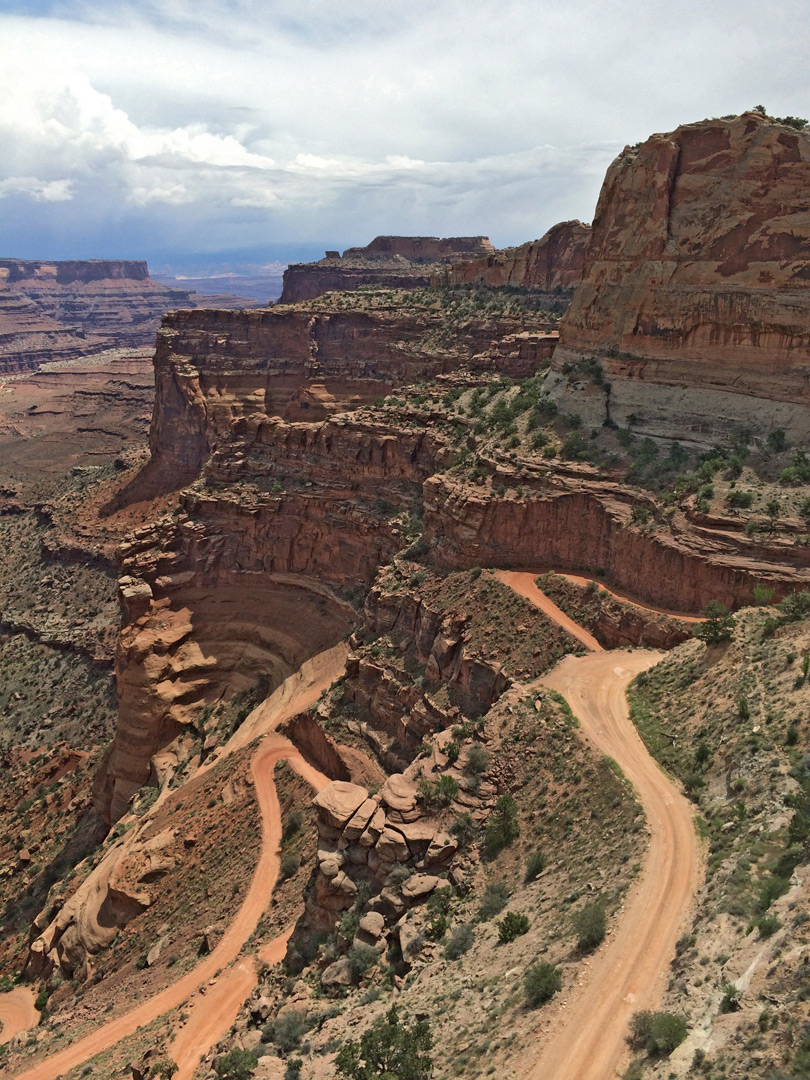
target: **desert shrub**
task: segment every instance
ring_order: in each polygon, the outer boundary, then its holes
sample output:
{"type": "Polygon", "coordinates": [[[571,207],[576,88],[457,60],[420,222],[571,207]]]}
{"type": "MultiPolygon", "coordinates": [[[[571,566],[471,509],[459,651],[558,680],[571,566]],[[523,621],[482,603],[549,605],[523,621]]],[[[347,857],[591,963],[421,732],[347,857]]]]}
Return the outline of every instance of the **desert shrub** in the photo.
{"type": "Polygon", "coordinates": [[[356,1080],[371,1080],[375,1077],[398,1078],[405,1080],[429,1080],[434,1070],[431,1057],[432,1039],[428,1020],[419,1020],[409,1026],[400,1022],[396,1006],[392,1006],[384,1018],[377,1020],[361,1037],[360,1041],[349,1040],[342,1045],[335,1060],[338,1075],[356,1080]]]}
{"type": "Polygon", "coordinates": [[[709,645],[730,641],[733,637],[735,621],[727,606],[720,601],[712,600],[706,606],[703,612],[705,622],[696,625],[692,634],[709,645]]]}
{"type": "Polygon", "coordinates": [[[471,842],[477,834],[478,828],[471,815],[467,810],[457,815],[450,827],[450,832],[457,838],[460,845],[465,846],[471,842]]]}
{"type": "Polygon", "coordinates": [[[297,1080],[300,1076],[303,1065],[303,1060],[300,1058],[292,1058],[287,1060],[284,1075],[284,1080],[297,1080]]]}
{"type": "Polygon", "coordinates": [[[491,882],[486,888],[478,912],[478,918],[482,921],[487,921],[501,912],[508,902],[510,897],[510,891],[504,882],[491,882]]]}
{"type": "Polygon", "coordinates": [[[776,916],[768,914],[763,914],[754,919],[754,925],[758,931],[761,939],[765,939],[771,937],[781,926],[781,922],[776,916]]]}
{"type": "Polygon", "coordinates": [[[464,766],[464,772],[468,775],[479,776],[486,772],[490,762],[490,757],[486,750],[478,744],[473,744],[468,751],[466,760],[464,766]]]}
{"type": "Polygon", "coordinates": [[[420,780],[417,786],[417,798],[428,807],[437,808],[447,807],[458,794],[458,784],[450,774],[444,774],[434,783],[427,779],[420,780]]]}
{"type": "Polygon", "coordinates": [[[535,1009],[546,1003],[561,989],[562,981],[559,971],[554,965],[546,961],[540,961],[532,964],[526,971],[524,975],[524,988],[528,1004],[535,1009]]]}
{"type": "Polygon", "coordinates": [[[288,1009],[277,1016],[272,1026],[272,1041],[277,1048],[287,1054],[298,1046],[302,1037],[309,1029],[306,1011],[302,1009],[288,1009]]]}
{"type": "Polygon", "coordinates": [[[578,948],[583,951],[588,951],[597,947],[605,939],[607,921],[604,907],[598,902],[593,902],[585,905],[574,915],[573,920],[574,927],[578,940],[578,948]]]}
{"type": "Polygon", "coordinates": [[[214,1070],[219,1080],[250,1080],[258,1063],[257,1055],[252,1052],[238,1048],[234,1048],[228,1053],[217,1058],[214,1064],[214,1070]]]}
{"type": "Polygon", "coordinates": [[[663,1012],[642,1011],[633,1015],[630,1026],[632,1046],[643,1048],[652,1056],[667,1056],[685,1039],[687,1031],[685,1021],[677,1015],[663,1012]]]}
{"type": "Polygon", "coordinates": [[[508,912],[503,919],[496,924],[498,929],[499,940],[503,945],[513,941],[518,937],[528,932],[530,923],[528,918],[524,913],[508,912]]]}
{"type": "Polygon", "coordinates": [[[488,858],[493,858],[502,850],[513,842],[519,835],[519,827],[517,819],[517,806],[512,796],[507,793],[498,798],[494,809],[490,814],[485,827],[484,851],[488,858]]]}
{"type": "Polygon", "coordinates": [[[295,835],[300,831],[303,823],[303,816],[300,811],[296,810],[286,816],[283,826],[282,833],[282,843],[285,844],[295,835]]]}
{"type": "Polygon", "coordinates": [[[472,947],[474,940],[474,932],[471,926],[466,923],[457,927],[453,932],[445,947],[445,956],[451,960],[457,960],[472,947]]]}
{"type": "Polygon", "coordinates": [[[379,958],[377,952],[370,946],[361,943],[352,946],[347,954],[351,975],[354,980],[358,979],[369,970],[372,966],[376,964],[379,958]]]}
{"type": "Polygon", "coordinates": [[[739,489],[734,489],[729,492],[727,501],[730,507],[734,508],[747,509],[752,506],[754,497],[752,492],[739,489]]]}
{"type": "Polygon", "coordinates": [[[280,864],[279,875],[281,881],[284,881],[293,876],[299,870],[301,863],[301,859],[298,854],[290,853],[283,856],[280,864]]]}
{"type": "Polygon", "coordinates": [[[720,1004],[720,1013],[728,1013],[740,1010],[740,991],[732,982],[726,982],[721,988],[722,996],[720,1004]]]}
{"type": "Polygon", "coordinates": [[[540,850],[536,850],[527,857],[526,863],[525,882],[529,883],[535,880],[545,868],[546,862],[544,854],[540,850]]]}
{"type": "Polygon", "coordinates": [[[460,744],[454,740],[450,740],[444,747],[444,751],[448,759],[448,764],[453,765],[457,761],[460,753],[460,744]]]}

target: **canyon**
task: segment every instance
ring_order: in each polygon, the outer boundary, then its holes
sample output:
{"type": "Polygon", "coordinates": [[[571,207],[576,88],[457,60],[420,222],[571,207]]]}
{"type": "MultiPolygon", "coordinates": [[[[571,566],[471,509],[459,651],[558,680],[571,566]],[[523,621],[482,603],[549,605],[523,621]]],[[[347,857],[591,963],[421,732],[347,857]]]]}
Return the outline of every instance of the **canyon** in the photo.
{"type": "Polygon", "coordinates": [[[242,307],[255,306],[257,302],[232,296],[203,296],[159,285],[150,278],[146,262],[119,260],[79,260],[56,262],[0,258],[0,376],[35,370],[41,363],[82,358],[91,352],[119,346],[151,345],[163,314],[176,308],[205,306],[242,307]]]}
{"type": "Polygon", "coordinates": [[[808,363],[808,246],[810,231],[806,195],[810,165],[809,134],[755,112],[687,125],[625,149],[608,170],[597,205],[581,283],[565,322],[555,360],[559,399],[597,425],[609,420],[643,434],[690,440],[704,445],[747,432],[761,436],[778,427],[800,440],[807,440],[808,363]],[[577,372],[581,360],[597,357],[606,378],[600,390],[585,387],[577,372]]]}
{"type": "MultiPolygon", "coordinates": [[[[803,832],[807,622],[802,598],[810,595],[810,484],[801,445],[808,429],[804,339],[807,134],[757,113],[687,125],[624,151],[609,169],[592,227],[566,221],[532,243],[498,252],[483,238],[378,237],[370,246],[291,270],[280,304],[259,310],[197,309],[164,313],[156,338],[152,402],[146,353],[120,348],[91,359],[77,355],[9,381],[0,394],[0,501],[16,590],[2,626],[38,649],[84,645],[83,661],[116,678],[115,732],[106,713],[82,736],[74,718],[49,707],[50,730],[39,730],[8,691],[3,809],[10,823],[0,879],[5,921],[4,972],[24,968],[49,999],[43,1023],[13,1039],[7,1056],[15,1077],[54,1077],[98,1054],[94,1068],[153,1077],[170,1055],[186,1077],[211,1077],[215,1057],[239,1049],[258,1059],[256,1077],[281,1077],[307,1030],[306,1080],[334,1075],[336,1048],[397,1000],[407,1016],[430,1016],[438,1072],[513,1077],[586,1068],[605,1078],[628,1063],[627,1026],[639,1008],[688,1016],[690,1052],[731,1054],[738,1031],[751,1033],[763,1008],[779,1007],[786,1028],[800,1022],[804,922],[786,914],[807,904],[803,832]],[[714,967],[743,995],[754,950],[781,949],[785,987],[725,1015],[714,967]],[[24,592],[48,589],[67,563],[81,568],[82,619],[47,601],[21,619],[24,592]],[[542,955],[560,972],[565,994],[538,1013],[520,988],[542,955]],[[618,954],[628,963],[643,927],[652,934],[641,990],[625,970],[621,1004],[607,996],[618,954]],[[601,909],[608,940],[592,955],[569,928],[592,902],[601,909]],[[703,611],[714,601],[736,612],[731,640],[701,640],[703,611]],[[590,1014],[599,1002],[599,1055],[565,1020],[590,1014]],[[774,947],[766,939],[767,887],[779,914],[774,947]],[[698,853],[692,806],[702,813],[709,851],[698,853]],[[279,1034],[294,1013],[304,1027],[289,1047],[279,1034]],[[652,757],[665,761],[678,783],[661,778],[652,757]]],[[[671,1058],[634,1046],[647,1076],[688,1075],[694,1058],[675,1048],[671,1058]]],[[[758,1072],[793,1059],[776,1021],[758,1072]]],[[[15,674],[21,700],[35,662],[15,674]]]]}

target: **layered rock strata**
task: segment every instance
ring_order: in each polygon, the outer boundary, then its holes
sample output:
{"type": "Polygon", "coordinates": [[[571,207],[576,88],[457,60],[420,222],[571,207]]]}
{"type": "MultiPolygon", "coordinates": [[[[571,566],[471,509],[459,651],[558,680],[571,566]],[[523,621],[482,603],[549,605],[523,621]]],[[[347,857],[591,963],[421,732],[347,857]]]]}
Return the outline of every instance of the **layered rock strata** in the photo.
{"type": "Polygon", "coordinates": [[[167,288],[154,282],[149,276],[146,262],[118,260],[76,260],[64,262],[0,259],[0,373],[14,374],[35,369],[44,362],[71,359],[109,346],[151,345],[163,314],[175,308],[194,308],[207,301],[217,300],[220,306],[257,306],[255,301],[232,297],[199,297],[184,290],[167,288]]]}
{"type": "Polygon", "coordinates": [[[480,284],[495,287],[513,286],[550,292],[574,289],[582,279],[590,227],[577,220],[555,224],[541,239],[528,242],[519,246],[495,251],[474,260],[464,261],[443,269],[432,277],[433,285],[480,284]]]}
{"type": "Polygon", "coordinates": [[[278,303],[284,304],[317,298],[327,292],[352,290],[368,286],[411,289],[429,285],[432,273],[438,272],[441,266],[478,256],[484,256],[494,251],[493,244],[484,236],[450,238],[379,236],[365,247],[348,248],[342,256],[336,251],[327,252],[325,258],[315,263],[290,265],[284,272],[283,290],[278,303]]]}
{"type": "Polygon", "coordinates": [[[810,135],[751,111],[740,116],[685,125],[622,151],[608,170],[598,202],[582,283],[563,322],[551,383],[558,401],[591,423],[614,422],[646,434],[710,444],[718,438],[782,428],[798,440],[810,436],[810,364],[810,216],[806,194],[810,183],[810,135]],[[604,385],[597,388],[580,374],[580,363],[596,356],[605,374],[604,385]]]}
{"type": "Polygon", "coordinates": [[[153,462],[178,475],[195,476],[234,418],[254,413],[282,416],[288,420],[315,420],[384,397],[397,387],[457,370],[462,365],[479,370],[495,370],[518,378],[533,374],[549,359],[558,340],[547,319],[532,318],[536,328],[527,331],[516,317],[469,319],[460,327],[452,350],[430,340],[443,328],[442,313],[393,307],[346,313],[297,308],[244,311],[177,311],[165,317],[157,339],[155,359],[156,404],[149,438],[153,462]]]}

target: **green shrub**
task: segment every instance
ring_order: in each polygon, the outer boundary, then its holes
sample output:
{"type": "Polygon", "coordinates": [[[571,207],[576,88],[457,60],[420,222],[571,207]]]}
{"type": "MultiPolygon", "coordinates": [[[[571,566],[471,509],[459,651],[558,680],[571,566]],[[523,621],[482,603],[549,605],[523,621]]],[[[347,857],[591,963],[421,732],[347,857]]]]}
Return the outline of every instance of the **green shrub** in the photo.
{"type": "Polygon", "coordinates": [[[298,854],[290,853],[283,856],[280,864],[279,877],[282,882],[293,876],[299,870],[301,863],[301,859],[298,854]]]}
{"type": "Polygon", "coordinates": [[[444,747],[444,751],[448,759],[448,764],[453,765],[457,761],[460,753],[460,744],[454,740],[450,740],[444,747]]]}
{"type": "Polygon", "coordinates": [[[545,868],[546,862],[544,854],[539,849],[527,856],[526,865],[526,870],[524,879],[526,883],[534,881],[545,868]]]}
{"type": "Polygon", "coordinates": [[[482,921],[487,921],[500,913],[507,904],[511,894],[509,889],[505,883],[498,881],[487,885],[478,910],[478,918],[482,921]]]}
{"type": "Polygon", "coordinates": [[[444,953],[447,958],[451,960],[457,960],[472,947],[474,940],[474,932],[472,927],[467,924],[462,924],[455,929],[445,947],[444,953]]]}
{"type": "Polygon", "coordinates": [[[582,951],[589,951],[596,948],[605,938],[607,922],[606,915],[604,908],[599,902],[593,902],[585,905],[574,915],[573,920],[574,927],[578,940],[578,948],[582,951]]]}
{"type": "Polygon", "coordinates": [[[272,1042],[284,1053],[288,1053],[298,1046],[302,1037],[310,1029],[305,1009],[288,1009],[277,1016],[272,1026],[272,1042]]]}
{"type": "Polygon", "coordinates": [[[536,961],[526,971],[524,975],[524,988],[528,1004],[535,1009],[546,1003],[561,989],[562,981],[559,971],[553,964],[545,961],[536,961]]]}
{"type": "Polygon", "coordinates": [[[754,497],[752,492],[739,489],[729,491],[728,500],[729,505],[734,508],[747,509],[752,506],[754,497]]]}
{"type": "Polygon", "coordinates": [[[761,939],[766,939],[772,936],[782,925],[780,921],[776,916],[768,914],[762,914],[755,919],[754,924],[758,931],[761,939]]]}
{"type": "Polygon", "coordinates": [[[459,845],[464,846],[468,845],[474,839],[478,832],[478,828],[471,815],[467,810],[457,815],[450,827],[450,832],[457,838],[459,845]]]}
{"type": "Polygon", "coordinates": [[[488,858],[493,858],[519,836],[519,827],[517,819],[517,806],[512,796],[507,793],[498,798],[494,809],[490,814],[485,827],[484,852],[488,858]]]}
{"type": "Polygon", "coordinates": [[[735,621],[727,606],[720,601],[712,600],[706,606],[703,612],[705,622],[696,625],[692,634],[709,645],[730,641],[733,637],[735,621]]]}
{"type": "Polygon", "coordinates": [[[350,971],[353,979],[357,980],[378,962],[379,957],[377,951],[370,946],[361,943],[351,947],[347,955],[350,971]]]}
{"type": "Polygon", "coordinates": [[[392,1006],[384,1018],[377,1020],[361,1037],[360,1041],[349,1040],[340,1047],[335,1062],[338,1075],[355,1080],[371,1080],[375,1077],[384,1077],[390,1080],[428,1080],[432,1076],[433,1066],[430,1052],[433,1044],[428,1020],[420,1020],[409,1026],[400,1022],[396,1006],[392,1006]]]}
{"type": "Polygon", "coordinates": [[[503,919],[496,924],[498,930],[499,940],[501,944],[505,944],[510,943],[518,937],[528,932],[530,924],[528,918],[525,914],[513,912],[508,912],[503,919]]]}
{"type": "Polygon", "coordinates": [[[217,1058],[214,1064],[214,1070],[219,1080],[249,1080],[253,1075],[259,1059],[253,1052],[237,1048],[234,1048],[228,1053],[217,1058]]]}
{"type": "Polygon", "coordinates": [[[641,1011],[632,1016],[630,1027],[630,1037],[632,1045],[637,1048],[643,1047],[652,1056],[668,1056],[685,1038],[687,1033],[686,1022],[677,1015],[663,1012],[641,1011]]]}
{"type": "Polygon", "coordinates": [[[480,776],[486,772],[490,762],[490,757],[486,750],[475,742],[468,750],[464,767],[465,774],[472,776],[480,776]]]}

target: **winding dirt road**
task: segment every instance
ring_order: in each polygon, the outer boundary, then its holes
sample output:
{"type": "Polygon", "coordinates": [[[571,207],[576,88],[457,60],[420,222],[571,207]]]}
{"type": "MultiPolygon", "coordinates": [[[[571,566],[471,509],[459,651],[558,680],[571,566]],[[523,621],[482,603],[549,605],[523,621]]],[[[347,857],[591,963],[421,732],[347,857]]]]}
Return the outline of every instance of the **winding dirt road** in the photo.
{"type": "MultiPolygon", "coordinates": [[[[179,980],[130,1011],[106,1023],[89,1034],[17,1076],[15,1080],[52,1080],[110,1047],[186,1001],[205,985],[206,990],[172,1048],[182,1059],[176,1080],[187,1080],[205,1053],[229,1027],[240,1006],[256,982],[253,960],[234,962],[270,902],[280,865],[281,814],[273,778],[274,764],[283,759],[318,791],[329,779],[310,766],[289,741],[272,731],[263,737],[250,763],[262,822],[262,842],[259,858],[246,897],[215,949],[179,980]]],[[[286,694],[272,717],[264,716],[264,725],[276,725],[313,704],[324,684],[329,685],[342,671],[342,659],[339,650],[329,650],[329,662],[318,666],[317,678],[297,682],[294,692],[286,694]]],[[[258,956],[268,964],[282,960],[289,931],[265,945],[258,956]]]]}
{"type": "MultiPolygon", "coordinates": [[[[651,836],[640,878],[631,891],[614,933],[595,955],[581,984],[567,993],[567,1006],[557,1003],[550,1030],[542,1036],[543,1050],[523,1058],[526,1080],[613,1080],[627,1055],[626,1033],[633,1012],[656,1007],[662,995],[669,965],[703,871],[692,806],[649,755],[629,716],[625,689],[634,676],[652,666],[665,654],[651,651],[605,651],[592,639],[591,654],[581,657],[568,656],[539,682],[564,695],[589,740],[604,754],[614,759],[634,788],[646,814],[651,836]]],[[[569,620],[536,588],[533,575],[500,572],[495,575],[569,630],[569,620]]],[[[580,629],[575,636],[586,645],[588,635],[580,629]]]]}

